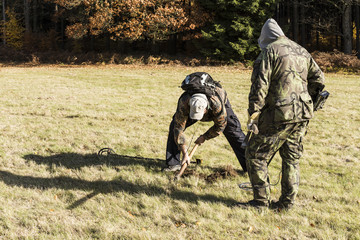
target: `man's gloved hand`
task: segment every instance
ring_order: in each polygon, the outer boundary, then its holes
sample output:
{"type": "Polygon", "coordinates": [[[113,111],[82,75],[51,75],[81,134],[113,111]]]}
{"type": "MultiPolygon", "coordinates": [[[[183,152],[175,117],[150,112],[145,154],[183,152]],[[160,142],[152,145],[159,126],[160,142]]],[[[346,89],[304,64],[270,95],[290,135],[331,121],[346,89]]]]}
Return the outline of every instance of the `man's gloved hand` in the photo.
{"type": "Polygon", "coordinates": [[[250,131],[254,133],[254,134],[258,134],[259,131],[257,126],[258,122],[259,121],[250,120],[250,121],[247,125],[248,131],[250,131]]]}
{"type": "Polygon", "coordinates": [[[255,134],[258,134],[259,133],[258,126],[258,121],[260,114],[260,112],[256,112],[251,115],[251,117],[249,114],[249,117],[247,125],[247,129],[255,134]]]}
{"type": "Polygon", "coordinates": [[[206,139],[205,138],[202,134],[201,136],[199,136],[195,142],[195,144],[201,145],[201,144],[205,142],[206,139]]]}

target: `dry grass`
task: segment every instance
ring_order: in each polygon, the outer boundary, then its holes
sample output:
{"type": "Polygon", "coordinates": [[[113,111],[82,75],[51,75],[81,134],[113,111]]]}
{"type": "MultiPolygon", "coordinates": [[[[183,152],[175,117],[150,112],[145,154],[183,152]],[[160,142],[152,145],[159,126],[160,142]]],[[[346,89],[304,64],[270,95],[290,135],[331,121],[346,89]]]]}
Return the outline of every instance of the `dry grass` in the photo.
{"type": "MultiPolygon", "coordinates": [[[[235,202],[251,200],[251,193],[239,189],[236,184],[248,181],[246,174],[224,179],[210,184],[196,175],[183,178],[176,184],[171,181],[174,175],[160,172],[163,163],[168,127],[181,91],[178,87],[185,75],[195,71],[207,71],[225,86],[234,109],[243,124],[246,120],[247,97],[251,71],[242,71],[232,67],[207,67],[111,65],[100,67],[71,67],[47,66],[31,68],[12,67],[0,68],[1,95],[0,137],[0,239],[341,239],[359,239],[360,189],[359,185],[360,157],[360,87],[359,76],[353,75],[327,74],[327,89],[331,94],[324,110],[317,112],[315,118],[311,123],[305,140],[300,191],[294,211],[277,213],[267,210],[260,213],[254,210],[245,210],[231,207],[235,202]],[[99,159],[94,155],[102,147],[112,147],[118,155],[99,159]]],[[[238,171],[240,167],[224,137],[221,136],[206,143],[198,149],[195,157],[204,159],[204,164],[195,171],[208,176],[218,168],[231,165],[238,171]]],[[[272,181],[276,180],[281,161],[277,155],[270,166],[272,181]]],[[[209,124],[202,124],[195,134],[200,134],[208,128],[209,124]]],[[[279,197],[280,188],[277,184],[272,193],[274,198],[279,197]]],[[[187,135],[190,139],[195,128],[187,129],[187,135]]]]}

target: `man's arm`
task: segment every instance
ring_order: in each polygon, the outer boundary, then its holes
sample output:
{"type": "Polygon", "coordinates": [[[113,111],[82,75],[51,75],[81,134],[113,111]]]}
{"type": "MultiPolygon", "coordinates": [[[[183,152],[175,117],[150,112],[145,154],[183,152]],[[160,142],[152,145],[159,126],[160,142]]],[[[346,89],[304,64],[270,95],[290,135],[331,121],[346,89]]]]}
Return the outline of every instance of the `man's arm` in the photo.
{"type": "Polygon", "coordinates": [[[178,146],[179,150],[181,150],[181,146],[186,144],[186,141],[184,133],[189,115],[190,108],[189,106],[189,102],[190,96],[186,95],[182,95],[179,99],[178,103],[177,110],[174,117],[174,140],[175,142],[178,146]]]}
{"type": "Polygon", "coordinates": [[[178,103],[177,110],[174,117],[174,140],[182,154],[183,158],[181,163],[183,164],[186,162],[190,162],[186,147],[186,141],[184,133],[186,125],[189,115],[190,108],[189,105],[189,100],[190,96],[186,95],[182,95],[179,100],[178,103]]]}
{"type": "Polygon", "coordinates": [[[250,118],[254,114],[259,116],[262,109],[265,105],[265,99],[268,93],[269,88],[271,80],[272,67],[271,66],[271,58],[269,53],[267,50],[263,50],[257,59],[254,63],[253,71],[251,79],[251,87],[249,95],[249,106],[248,111],[250,118]]]}
{"type": "Polygon", "coordinates": [[[214,138],[218,136],[223,132],[226,127],[227,123],[227,113],[225,107],[225,102],[221,102],[224,101],[218,97],[212,97],[213,103],[212,109],[208,110],[213,112],[211,113],[214,117],[213,119],[214,125],[210,128],[202,135],[204,139],[204,140],[208,140],[212,138],[214,138]]]}
{"type": "Polygon", "coordinates": [[[308,91],[313,100],[314,101],[319,93],[322,91],[325,86],[324,83],[325,80],[324,75],[320,68],[311,56],[309,67],[307,81],[308,79],[308,91]]]}

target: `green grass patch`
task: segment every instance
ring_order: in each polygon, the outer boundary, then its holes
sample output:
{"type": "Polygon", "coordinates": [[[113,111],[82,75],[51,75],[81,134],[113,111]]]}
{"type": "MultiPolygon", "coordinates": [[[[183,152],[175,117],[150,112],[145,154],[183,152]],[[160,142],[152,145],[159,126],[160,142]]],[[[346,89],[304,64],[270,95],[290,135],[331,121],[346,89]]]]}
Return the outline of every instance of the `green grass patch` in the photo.
{"type": "MultiPolygon", "coordinates": [[[[233,67],[208,67],[112,65],[100,67],[36,67],[32,68],[10,67],[0,67],[0,103],[1,107],[0,124],[0,238],[7,239],[360,239],[360,189],[360,84],[358,75],[326,74],[326,88],[331,94],[323,110],[317,112],[310,124],[304,143],[304,154],[301,160],[301,183],[295,209],[288,212],[246,210],[232,207],[235,202],[252,200],[252,192],[240,190],[237,185],[249,181],[247,175],[242,174],[210,183],[203,178],[230,164],[239,174],[241,168],[224,136],[207,141],[197,151],[194,157],[204,159],[201,166],[190,166],[197,174],[183,178],[177,183],[173,182],[174,173],[164,173],[160,171],[165,164],[164,158],[169,124],[175,111],[178,98],[183,91],[178,87],[187,74],[197,71],[206,71],[222,84],[227,91],[231,103],[245,130],[247,102],[251,72],[233,67]],[[116,151],[116,155],[99,158],[95,154],[103,147],[110,147],[116,151]]],[[[277,181],[281,163],[280,158],[277,154],[270,166],[271,182],[277,181]]],[[[185,132],[188,139],[195,133],[194,139],[209,128],[210,124],[201,123],[198,129],[191,127],[185,132]]],[[[277,199],[280,194],[280,185],[272,188],[272,198],[277,199]]]]}

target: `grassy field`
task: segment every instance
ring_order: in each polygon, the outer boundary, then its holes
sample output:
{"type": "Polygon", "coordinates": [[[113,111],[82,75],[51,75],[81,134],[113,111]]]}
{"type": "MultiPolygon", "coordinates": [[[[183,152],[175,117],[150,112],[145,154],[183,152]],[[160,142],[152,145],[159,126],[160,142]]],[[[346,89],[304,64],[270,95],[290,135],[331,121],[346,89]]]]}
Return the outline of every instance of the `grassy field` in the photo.
{"type": "MultiPolygon", "coordinates": [[[[251,70],[240,70],[235,67],[134,66],[73,67],[45,66],[31,68],[13,67],[0,67],[0,74],[0,239],[344,239],[360,239],[360,79],[358,75],[326,74],[326,88],[331,94],[324,109],[318,112],[310,124],[304,144],[305,151],[301,161],[301,178],[300,189],[295,209],[285,212],[247,210],[231,207],[238,201],[244,202],[252,199],[252,193],[238,188],[239,183],[248,182],[248,176],[241,173],[239,165],[224,136],[207,141],[197,151],[194,157],[203,159],[203,165],[188,167],[195,172],[174,184],[173,173],[160,172],[165,163],[164,159],[168,127],[175,110],[178,98],[182,91],[178,86],[187,74],[197,71],[205,71],[221,82],[227,91],[234,110],[245,128],[247,103],[251,70]],[[210,183],[203,178],[229,165],[239,174],[210,183]],[[103,147],[113,147],[117,155],[99,158],[95,154],[103,147]]],[[[271,182],[277,182],[281,159],[277,154],[270,166],[271,182]]],[[[185,132],[189,140],[195,131],[195,137],[204,132],[211,125],[202,123],[199,128],[191,127],[185,132]]],[[[280,193],[280,186],[276,185],[272,190],[272,198],[277,199],[280,193]]]]}

